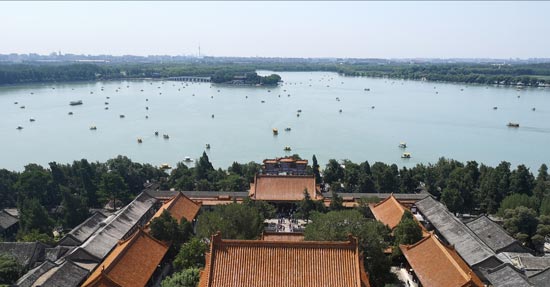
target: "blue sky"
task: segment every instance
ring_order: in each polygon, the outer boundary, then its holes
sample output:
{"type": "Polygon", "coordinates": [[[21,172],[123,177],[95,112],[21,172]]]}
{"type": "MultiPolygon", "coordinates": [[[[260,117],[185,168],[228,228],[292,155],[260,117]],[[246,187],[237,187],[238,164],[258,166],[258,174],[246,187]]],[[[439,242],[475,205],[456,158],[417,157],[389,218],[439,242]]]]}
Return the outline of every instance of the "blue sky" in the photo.
{"type": "Polygon", "coordinates": [[[0,2],[0,53],[34,53],[47,54],[53,51],[68,53],[134,55],[164,54],[177,55],[196,54],[200,42],[202,54],[217,56],[337,57],[388,58],[422,57],[437,58],[460,57],[515,58],[550,57],[550,2],[371,2],[223,2],[0,2]]]}

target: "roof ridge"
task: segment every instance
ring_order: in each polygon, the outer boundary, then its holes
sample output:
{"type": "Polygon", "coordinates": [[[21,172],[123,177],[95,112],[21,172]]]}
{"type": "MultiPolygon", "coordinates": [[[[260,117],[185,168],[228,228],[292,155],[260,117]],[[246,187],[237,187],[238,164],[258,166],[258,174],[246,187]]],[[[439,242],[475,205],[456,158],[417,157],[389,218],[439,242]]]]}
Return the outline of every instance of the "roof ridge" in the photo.
{"type": "MultiPolygon", "coordinates": [[[[447,246],[437,238],[433,237],[435,238],[433,239],[438,247],[443,251],[446,256],[451,262],[451,263],[459,272],[465,279],[467,279],[471,280],[471,274],[466,273],[460,265],[456,262],[455,258],[451,255],[449,250],[450,248],[451,247],[447,246]]],[[[451,250],[455,250],[453,246],[451,250]]]]}
{"type": "MultiPolygon", "coordinates": [[[[426,200],[432,200],[441,210],[449,215],[453,221],[460,225],[464,226],[465,228],[466,233],[470,235],[480,246],[485,251],[487,252],[491,255],[477,262],[471,264],[473,265],[477,264],[486,260],[491,257],[495,257],[496,259],[496,253],[479,237],[464,223],[458,219],[455,215],[448,210],[447,207],[433,197],[430,196],[417,202],[417,203],[426,200]]],[[[416,205],[417,207],[418,209],[418,205],[416,205]]]]}

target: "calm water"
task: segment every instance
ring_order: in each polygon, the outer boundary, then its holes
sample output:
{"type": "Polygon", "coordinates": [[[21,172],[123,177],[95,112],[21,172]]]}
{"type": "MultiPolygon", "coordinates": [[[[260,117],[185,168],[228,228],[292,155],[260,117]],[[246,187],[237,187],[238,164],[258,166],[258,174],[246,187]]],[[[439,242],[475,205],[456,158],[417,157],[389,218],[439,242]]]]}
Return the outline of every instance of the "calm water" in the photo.
{"type": "Polygon", "coordinates": [[[534,172],[543,162],[550,163],[550,89],[529,88],[520,91],[507,87],[494,87],[364,78],[350,78],[324,72],[279,72],[286,84],[275,88],[218,86],[207,83],[198,83],[135,81],[33,85],[0,87],[0,168],[21,170],[25,164],[33,162],[45,165],[51,161],[65,163],[82,158],[103,161],[122,153],[136,161],[156,164],[167,163],[173,165],[187,156],[198,158],[205,149],[205,143],[210,143],[209,157],[215,166],[225,168],[234,161],[245,162],[296,153],[310,160],[314,153],[323,165],[331,158],[359,161],[381,161],[407,166],[435,161],[442,156],[464,161],[473,160],[493,165],[505,159],[513,164],[526,163],[534,172]],[[400,159],[403,150],[397,147],[401,140],[407,142],[412,159],[400,159]],[[506,127],[507,122],[518,122],[522,126],[518,129],[506,127]],[[83,100],[82,106],[69,106],[69,101],[83,100]],[[289,154],[283,151],[285,145],[293,148],[289,154]],[[273,136],[272,128],[278,128],[279,136],[273,136]],[[170,140],[164,140],[161,134],[169,134],[170,140]],[[98,128],[94,132],[88,128],[93,124],[98,128]],[[302,109],[301,117],[297,117],[297,109],[302,109]],[[143,143],[137,144],[137,138],[143,138],[143,143]],[[160,136],[155,138],[154,131],[159,131],[160,136]],[[283,131],[287,127],[293,128],[290,132],[283,131]]]}

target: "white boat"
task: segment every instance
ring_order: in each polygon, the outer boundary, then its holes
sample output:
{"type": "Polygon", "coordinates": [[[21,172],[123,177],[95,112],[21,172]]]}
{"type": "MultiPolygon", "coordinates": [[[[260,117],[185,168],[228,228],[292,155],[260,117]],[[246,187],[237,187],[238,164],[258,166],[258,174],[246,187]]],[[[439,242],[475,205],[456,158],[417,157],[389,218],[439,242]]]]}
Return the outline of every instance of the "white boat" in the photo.
{"type": "Polygon", "coordinates": [[[194,160],[190,158],[192,157],[186,156],[185,155],[184,160],[186,162],[190,162],[194,160]]]}
{"type": "Polygon", "coordinates": [[[407,146],[408,145],[404,142],[401,142],[399,145],[400,148],[406,148],[407,146]]]}
{"type": "Polygon", "coordinates": [[[406,152],[402,154],[401,158],[405,158],[406,159],[411,158],[411,154],[407,152],[406,152]]]}

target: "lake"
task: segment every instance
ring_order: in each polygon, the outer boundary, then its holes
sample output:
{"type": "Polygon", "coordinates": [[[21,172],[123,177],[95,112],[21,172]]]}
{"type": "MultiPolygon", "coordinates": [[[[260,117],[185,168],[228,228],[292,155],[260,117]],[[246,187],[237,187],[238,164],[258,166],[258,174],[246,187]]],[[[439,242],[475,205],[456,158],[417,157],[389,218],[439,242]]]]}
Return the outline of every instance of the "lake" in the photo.
{"type": "Polygon", "coordinates": [[[335,73],[321,72],[278,72],[285,82],[277,87],[250,87],[148,80],[24,85],[0,87],[0,168],[20,170],[30,162],[45,165],[49,162],[67,163],[83,158],[93,161],[103,161],[121,154],[135,161],[155,164],[167,163],[173,166],[187,156],[198,159],[209,143],[211,148],[207,153],[215,167],[227,168],[232,162],[261,161],[265,158],[279,157],[296,153],[310,161],[314,153],[322,166],[331,158],[373,162],[380,161],[406,166],[434,162],[440,157],[495,165],[504,159],[515,165],[524,163],[535,172],[542,163],[550,163],[550,89],[505,87],[441,83],[341,76],[335,73]],[[519,122],[520,128],[507,128],[507,122],[519,122]],[[400,158],[404,151],[412,153],[410,160],[400,158]],[[83,100],[83,105],[70,106],[69,101],[83,100]],[[406,150],[397,147],[403,140],[408,146],[406,150]],[[278,128],[278,136],[273,135],[272,128],[278,128]],[[163,139],[162,134],[169,134],[169,140],[163,139]],[[285,145],[293,150],[285,153],[285,145]]]}

